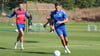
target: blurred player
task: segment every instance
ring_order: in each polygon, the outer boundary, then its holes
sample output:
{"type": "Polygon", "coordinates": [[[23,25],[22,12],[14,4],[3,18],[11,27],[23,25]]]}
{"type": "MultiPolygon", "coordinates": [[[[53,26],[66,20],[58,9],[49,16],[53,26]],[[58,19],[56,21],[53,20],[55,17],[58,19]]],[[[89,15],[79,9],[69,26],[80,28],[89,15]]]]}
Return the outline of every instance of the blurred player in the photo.
{"type": "Polygon", "coordinates": [[[54,32],[54,28],[53,19],[49,19],[47,16],[47,21],[43,26],[45,29],[48,23],[50,26],[50,32],[53,33],[54,32]]]}
{"type": "Polygon", "coordinates": [[[29,16],[28,21],[29,31],[33,30],[32,29],[32,14],[31,16],[30,12],[28,12],[29,16]]]}
{"type": "Polygon", "coordinates": [[[15,43],[15,47],[14,47],[16,50],[19,40],[20,42],[20,48],[23,49],[24,49],[23,44],[24,31],[25,27],[25,22],[26,24],[25,19],[25,15],[28,19],[28,14],[26,10],[24,9],[23,8],[23,4],[21,3],[19,3],[19,7],[16,11],[15,9],[13,13],[9,15],[5,13],[3,13],[1,14],[10,18],[14,16],[15,14],[16,16],[16,25],[19,31],[18,38],[17,36],[17,41],[15,43]]]}
{"type": "Polygon", "coordinates": [[[54,21],[54,27],[56,32],[60,38],[64,47],[65,51],[65,53],[70,53],[72,52],[68,49],[67,44],[68,46],[68,37],[65,23],[68,22],[68,18],[66,14],[62,9],[61,11],[61,7],[60,3],[56,3],[55,5],[55,9],[52,13],[51,11],[51,15],[47,18],[50,19],[51,17],[54,21]]]}

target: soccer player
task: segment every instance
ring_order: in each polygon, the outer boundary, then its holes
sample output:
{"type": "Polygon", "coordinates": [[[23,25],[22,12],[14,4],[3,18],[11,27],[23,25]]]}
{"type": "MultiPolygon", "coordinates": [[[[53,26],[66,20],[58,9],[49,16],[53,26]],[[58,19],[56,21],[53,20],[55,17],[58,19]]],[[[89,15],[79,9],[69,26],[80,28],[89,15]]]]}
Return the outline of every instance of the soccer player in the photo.
{"type": "Polygon", "coordinates": [[[55,10],[52,12],[51,12],[50,16],[46,17],[49,19],[52,18],[54,21],[54,27],[56,32],[60,38],[65,50],[65,53],[71,53],[70,49],[69,51],[67,44],[68,46],[68,37],[65,23],[68,22],[68,18],[66,14],[62,9],[61,11],[61,7],[60,3],[55,3],[55,10]]]}
{"type": "Polygon", "coordinates": [[[16,16],[16,25],[19,31],[18,38],[17,36],[17,41],[15,43],[15,47],[14,47],[16,50],[19,40],[20,42],[20,49],[24,49],[23,44],[24,31],[25,27],[25,22],[26,24],[25,20],[25,16],[28,18],[29,17],[27,12],[24,8],[23,10],[23,4],[21,3],[19,3],[19,7],[16,11],[15,9],[13,13],[9,15],[5,13],[3,13],[1,14],[10,18],[14,16],[15,14],[16,16]]]}
{"type": "Polygon", "coordinates": [[[30,12],[28,12],[29,16],[28,21],[29,31],[33,30],[32,29],[32,14],[31,16],[30,12]]]}
{"type": "Polygon", "coordinates": [[[48,23],[50,26],[50,32],[53,33],[54,32],[54,28],[53,19],[48,19],[47,17],[47,21],[43,26],[45,29],[48,23]]]}

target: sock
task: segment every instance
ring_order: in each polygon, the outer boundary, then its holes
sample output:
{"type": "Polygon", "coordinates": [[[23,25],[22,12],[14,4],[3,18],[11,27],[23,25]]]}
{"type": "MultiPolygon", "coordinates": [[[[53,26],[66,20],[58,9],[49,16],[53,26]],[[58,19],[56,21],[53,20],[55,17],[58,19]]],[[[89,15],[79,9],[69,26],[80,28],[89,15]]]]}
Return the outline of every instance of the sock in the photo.
{"type": "Polygon", "coordinates": [[[66,50],[66,46],[64,46],[65,51],[66,50]]]}
{"type": "Polygon", "coordinates": [[[16,40],[15,45],[18,45],[18,41],[17,42],[16,40]]]}
{"type": "Polygon", "coordinates": [[[68,50],[68,47],[66,46],[63,47],[65,48],[63,49],[68,50]]]}
{"type": "Polygon", "coordinates": [[[72,52],[67,48],[69,47],[66,46],[64,47],[67,52],[70,53],[72,52]]]}
{"type": "Polygon", "coordinates": [[[23,42],[22,43],[21,41],[20,46],[23,47],[23,42]]]}
{"type": "Polygon", "coordinates": [[[70,53],[71,53],[67,46],[65,46],[66,50],[70,53]]]}
{"type": "Polygon", "coordinates": [[[67,46],[64,47],[69,48],[67,46]]]}

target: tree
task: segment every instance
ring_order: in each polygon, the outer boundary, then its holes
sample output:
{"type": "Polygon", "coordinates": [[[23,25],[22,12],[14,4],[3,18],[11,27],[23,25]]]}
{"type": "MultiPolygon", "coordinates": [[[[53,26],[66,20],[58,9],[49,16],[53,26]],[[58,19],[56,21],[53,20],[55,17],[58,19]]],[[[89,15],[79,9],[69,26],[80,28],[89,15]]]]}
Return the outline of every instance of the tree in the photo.
{"type": "Polygon", "coordinates": [[[68,10],[72,9],[76,6],[74,6],[75,0],[64,0],[61,2],[63,7],[64,8],[68,10]]]}
{"type": "Polygon", "coordinates": [[[87,8],[95,6],[94,5],[96,0],[75,0],[75,3],[77,7],[82,8],[87,8]]]}
{"type": "Polygon", "coordinates": [[[100,0],[96,0],[95,3],[94,7],[95,6],[97,7],[100,6],[100,0]]]}

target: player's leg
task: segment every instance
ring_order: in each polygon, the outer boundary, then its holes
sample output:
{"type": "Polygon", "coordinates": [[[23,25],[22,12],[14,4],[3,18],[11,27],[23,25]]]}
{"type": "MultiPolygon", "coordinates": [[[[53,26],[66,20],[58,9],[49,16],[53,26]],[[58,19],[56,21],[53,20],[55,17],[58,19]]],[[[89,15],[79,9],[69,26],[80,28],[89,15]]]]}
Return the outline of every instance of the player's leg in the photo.
{"type": "Polygon", "coordinates": [[[71,52],[68,47],[68,37],[65,37],[66,46],[63,47],[67,50],[65,50],[66,54],[67,52],[70,53],[71,53],[71,52]]]}
{"type": "MultiPolygon", "coordinates": [[[[65,53],[71,53],[66,44],[66,41],[63,35],[60,35],[61,41],[64,47],[65,53]]],[[[67,37],[66,36],[66,38],[67,38],[67,37]]],[[[67,43],[68,43],[68,42],[67,41],[67,43]]]]}
{"type": "Polygon", "coordinates": [[[63,47],[67,50],[65,50],[66,54],[67,52],[70,53],[72,52],[68,49],[68,36],[67,38],[68,35],[66,29],[63,30],[63,34],[65,41],[66,45],[63,47]]]}
{"type": "Polygon", "coordinates": [[[32,29],[32,25],[29,25],[29,29],[32,29]]]}
{"type": "Polygon", "coordinates": [[[63,34],[60,34],[59,36],[61,40],[63,46],[67,46],[66,45],[63,34]]]}
{"type": "Polygon", "coordinates": [[[30,20],[28,20],[29,31],[33,30],[32,29],[32,21],[30,20]]]}
{"type": "Polygon", "coordinates": [[[48,20],[43,26],[45,29],[46,27],[49,22],[48,20]]]}
{"type": "Polygon", "coordinates": [[[23,38],[24,34],[22,28],[20,28],[19,31],[18,35],[17,40],[15,43],[15,47],[14,47],[16,50],[19,40],[21,43],[21,47],[23,47],[23,38]]]}
{"type": "Polygon", "coordinates": [[[20,28],[19,31],[21,35],[20,38],[20,48],[23,49],[24,49],[23,44],[23,42],[24,32],[22,28],[20,28]]]}
{"type": "MultiPolygon", "coordinates": [[[[16,49],[19,41],[20,41],[20,36],[21,36],[20,32],[19,32],[17,37],[17,41],[15,43],[14,49],[16,49]]],[[[16,25],[18,30],[19,31],[20,25],[19,24],[16,25]]]]}
{"type": "Polygon", "coordinates": [[[18,34],[17,41],[15,43],[15,47],[14,47],[16,50],[19,40],[20,42],[21,33],[20,35],[20,31],[18,34]]]}
{"type": "Polygon", "coordinates": [[[60,38],[63,46],[67,46],[66,45],[64,38],[63,33],[60,29],[56,29],[55,28],[56,32],[60,38]]]}
{"type": "Polygon", "coordinates": [[[50,32],[54,32],[54,26],[53,22],[50,22],[50,32]]]}
{"type": "Polygon", "coordinates": [[[54,32],[54,26],[52,25],[50,25],[50,32],[54,32]]]}
{"type": "Polygon", "coordinates": [[[21,42],[21,46],[22,48],[20,49],[24,49],[23,46],[23,41],[24,31],[23,30],[25,26],[25,24],[17,24],[17,27],[19,31],[18,35],[17,40],[15,43],[15,47],[14,47],[16,50],[18,43],[19,40],[21,42]]]}

